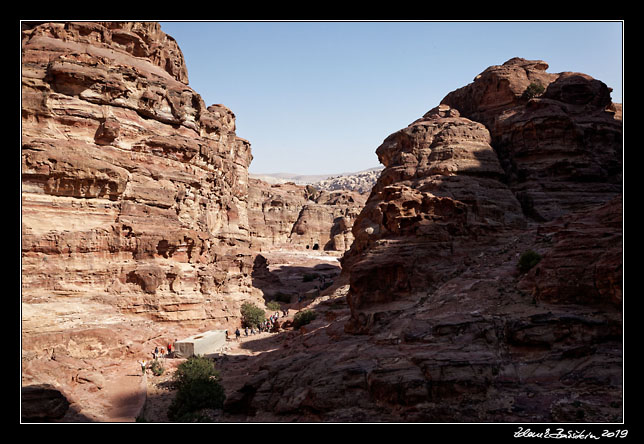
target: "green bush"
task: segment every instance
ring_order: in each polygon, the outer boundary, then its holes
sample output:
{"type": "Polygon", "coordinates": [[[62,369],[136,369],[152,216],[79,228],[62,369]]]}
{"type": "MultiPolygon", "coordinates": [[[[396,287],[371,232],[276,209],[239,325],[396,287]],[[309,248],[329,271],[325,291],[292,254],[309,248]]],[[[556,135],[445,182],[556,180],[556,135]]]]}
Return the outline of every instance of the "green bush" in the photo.
{"type": "Polygon", "coordinates": [[[193,356],[178,366],[173,378],[176,387],[179,391],[185,385],[195,380],[208,380],[212,379],[217,380],[219,379],[219,372],[215,369],[214,364],[210,359],[200,356],[193,356]]]}
{"type": "Polygon", "coordinates": [[[271,311],[277,311],[281,310],[281,305],[276,301],[271,301],[266,304],[267,309],[271,311]]]}
{"type": "Polygon", "coordinates": [[[225,400],[225,392],[219,381],[219,373],[210,359],[198,356],[193,356],[183,363],[179,365],[174,375],[174,382],[177,389],[177,393],[168,410],[168,417],[171,421],[186,422],[191,422],[197,412],[202,409],[221,409],[225,400]]]}
{"type": "Polygon", "coordinates": [[[308,324],[312,321],[317,317],[316,313],[311,310],[306,309],[295,314],[293,321],[293,328],[298,329],[302,326],[308,324]]]}
{"type": "Polygon", "coordinates": [[[206,409],[222,409],[225,399],[225,395],[224,390],[220,383],[214,380],[195,380],[184,385],[182,389],[178,391],[168,410],[168,418],[173,421],[182,422],[192,422],[192,418],[199,410],[206,409]]]}
{"type": "Polygon", "coordinates": [[[532,82],[526,89],[523,94],[523,97],[529,99],[539,96],[545,91],[545,87],[539,83],[535,82],[532,82]]]}
{"type": "Polygon", "coordinates": [[[521,255],[518,263],[518,267],[521,273],[524,273],[528,271],[539,263],[541,259],[541,255],[533,250],[528,250],[521,255]]]}
{"type": "Polygon", "coordinates": [[[150,368],[152,372],[155,376],[160,376],[164,373],[165,369],[161,363],[156,359],[152,362],[150,368]]]}
{"type": "Polygon", "coordinates": [[[243,326],[248,327],[252,327],[261,324],[265,319],[265,311],[258,307],[253,304],[247,302],[242,305],[241,310],[242,322],[243,326]]]}

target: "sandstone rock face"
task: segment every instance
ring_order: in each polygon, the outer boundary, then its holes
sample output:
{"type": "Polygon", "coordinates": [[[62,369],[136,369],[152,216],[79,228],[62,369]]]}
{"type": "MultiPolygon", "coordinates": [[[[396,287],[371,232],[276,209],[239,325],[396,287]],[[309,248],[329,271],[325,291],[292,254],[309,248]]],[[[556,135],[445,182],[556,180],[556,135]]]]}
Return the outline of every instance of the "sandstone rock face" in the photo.
{"type": "Polygon", "coordinates": [[[353,222],[361,210],[367,197],[359,193],[345,190],[327,191],[319,191],[312,187],[297,185],[293,183],[277,184],[271,185],[258,179],[250,179],[248,206],[248,216],[250,221],[252,249],[260,251],[273,248],[302,249],[343,252],[349,249],[353,241],[352,228],[353,222]]]}
{"type": "Polygon", "coordinates": [[[619,107],[611,105],[604,85],[582,74],[547,74],[545,62],[516,59],[487,69],[473,84],[454,92],[422,118],[385,139],[376,152],[385,168],[353,227],[355,241],[342,260],[343,276],[350,283],[317,306],[318,317],[301,335],[289,337],[285,346],[256,363],[255,372],[229,399],[227,406],[230,418],[309,421],[538,422],[618,422],[622,420],[622,268],[621,131],[619,107]],[[529,250],[537,251],[543,259],[525,274],[518,270],[520,255],[529,250]],[[529,99],[522,94],[536,80],[546,88],[542,96],[529,99]],[[346,296],[348,307],[340,309],[346,296]]]}
{"type": "Polygon", "coordinates": [[[490,131],[492,142],[506,175],[506,182],[522,204],[525,215],[537,221],[551,220],[568,212],[604,203],[621,193],[622,150],[621,107],[611,103],[610,90],[604,83],[585,74],[566,72],[558,74],[546,74],[547,62],[513,58],[502,65],[489,67],[470,84],[447,95],[442,102],[460,111],[462,115],[484,124],[490,131]],[[525,96],[526,90],[531,83],[539,83],[544,89],[543,94],[530,98],[525,96]]]}
{"type": "Polygon", "coordinates": [[[343,259],[343,268],[350,270],[351,287],[349,298],[355,324],[351,330],[367,328],[379,314],[371,308],[398,300],[415,303],[453,273],[468,254],[483,248],[507,229],[527,226],[519,203],[502,181],[503,171],[491,145],[489,133],[483,125],[460,116],[458,111],[442,104],[408,127],[388,137],[376,151],[385,167],[363,211],[354,224],[355,245],[343,259]]]}
{"type": "Polygon", "coordinates": [[[544,224],[538,228],[536,243],[545,253],[539,264],[529,271],[519,283],[519,288],[533,295],[536,301],[542,301],[554,304],[576,304],[610,310],[622,308],[622,262],[623,252],[622,229],[622,197],[618,196],[604,205],[585,211],[580,211],[544,224]]]}
{"type": "Polygon", "coordinates": [[[22,26],[22,284],[24,305],[63,296],[105,301],[116,310],[147,314],[158,320],[192,320],[217,319],[225,323],[237,311],[236,303],[224,303],[222,295],[235,295],[230,301],[250,295],[252,262],[247,211],[248,166],[252,158],[249,143],[235,135],[235,115],[221,104],[206,107],[201,97],[187,85],[187,70],[176,42],[161,31],[157,23],[43,23],[22,26]]]}

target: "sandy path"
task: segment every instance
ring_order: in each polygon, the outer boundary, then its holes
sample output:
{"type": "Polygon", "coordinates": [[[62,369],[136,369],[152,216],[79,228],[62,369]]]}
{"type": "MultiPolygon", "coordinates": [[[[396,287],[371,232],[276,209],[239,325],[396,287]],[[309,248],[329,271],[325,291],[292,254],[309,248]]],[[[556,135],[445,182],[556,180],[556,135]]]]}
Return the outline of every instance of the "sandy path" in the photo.
{"type": "Polygon", "coordinates": [[[133,372],[128,374],[118,377],[108,383],[105,388],[111,406],[108,410],[106,419],[111,422],[134,422],[137,416],[140,412],[145,402],[146,398],[147,376],[142,376],[133,372]]]}

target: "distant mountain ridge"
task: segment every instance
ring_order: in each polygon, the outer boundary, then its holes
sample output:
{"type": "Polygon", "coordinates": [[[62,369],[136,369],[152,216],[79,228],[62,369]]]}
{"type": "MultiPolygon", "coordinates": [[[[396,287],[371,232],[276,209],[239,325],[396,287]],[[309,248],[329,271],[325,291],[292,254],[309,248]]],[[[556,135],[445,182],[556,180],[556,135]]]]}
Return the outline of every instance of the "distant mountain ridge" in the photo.
{"type": "Polygon", "coordinates": [[[293,182],[299,185],[312,185],[321,190],[331,191],[340,189],[356,191],[360,193],[365,193],[369,192],[375,183],[384,167],[380,166],[360,171],[336,174],[314,175],[305,175],[289,173],[250,174],[250,177],[268,182],[272,184],[279,183],[293,182]]]}

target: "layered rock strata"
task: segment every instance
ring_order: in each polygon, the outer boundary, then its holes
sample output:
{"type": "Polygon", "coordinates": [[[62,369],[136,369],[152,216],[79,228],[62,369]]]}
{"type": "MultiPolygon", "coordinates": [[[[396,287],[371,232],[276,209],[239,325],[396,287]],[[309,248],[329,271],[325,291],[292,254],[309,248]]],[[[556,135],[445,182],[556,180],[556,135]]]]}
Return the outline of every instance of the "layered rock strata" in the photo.
{"type": "Polygon", "coordinates": [[[349,249],[353,241],[352,227],[368,196],[352,191],[345,190],[327,191],[319,191],[313,187],[297,185],[293,183],[277,184],[271,185],[258,179],[250,179],[248,206],[248,214],[251,232],[251,242],[253,250],[259,251],[276,248],[297,249],[316,251],[330,251],[342,253],[349,249]]]}
{"type": "Polygon", "coordinates": [[[388,304],[395,301],[415,303],[462,266],[465,256],[492,243],[508,228],[522,228],[527,225],[518,201],[502,182],[503,171],[491,145],[489,133],[483,125],[460,116],[458,110],[442,105],[433,109],[408,127],[388,137],[376,151],[385,167],[363,211],[354,224],[355,245],[343,259],[343,268],[349,269],[351,284],[349,302],[354,313],[352,330],[368,328],[377,314],[375,307],[381,306],[388,312],[388,304]]]}
{"type": "Polygon", "coordinates": [[[252,262],[247,211],[248,166],[252,158],[249,143],[235,135],[235,115],[223,105],[206,106],[200,96],[188,86],[187,72],[182,54],[174,40],[162,32],[158,23],[31,23],[23,24],[22,37],[22,276],[23,304],[46,302],[61,296],[106,302],[116,310],[148,314],[158,320],[190,320],[217,319],[223,322],[237,313],[236,300],[250,295],[252,262]]]}
{"type": "Polygon", "coordinates": [[[492,66],[476,77],[472,83],[447,95],[442,102],[460,111],[462,115],[484,124],[490,132],[493,144],[505,173],[505,181],[520,201],[525,215],[537,221],[549,221],[568,212],[602,204],[622,193],[622,139],[621,106],[611,103],[610,88],[602,82],[582,73],[566,72],[555,74],[547,73],[548,63],[514,58],[501,65],[492,66]],[[530,94],[530,85],[541,87],[530,94]]]}

